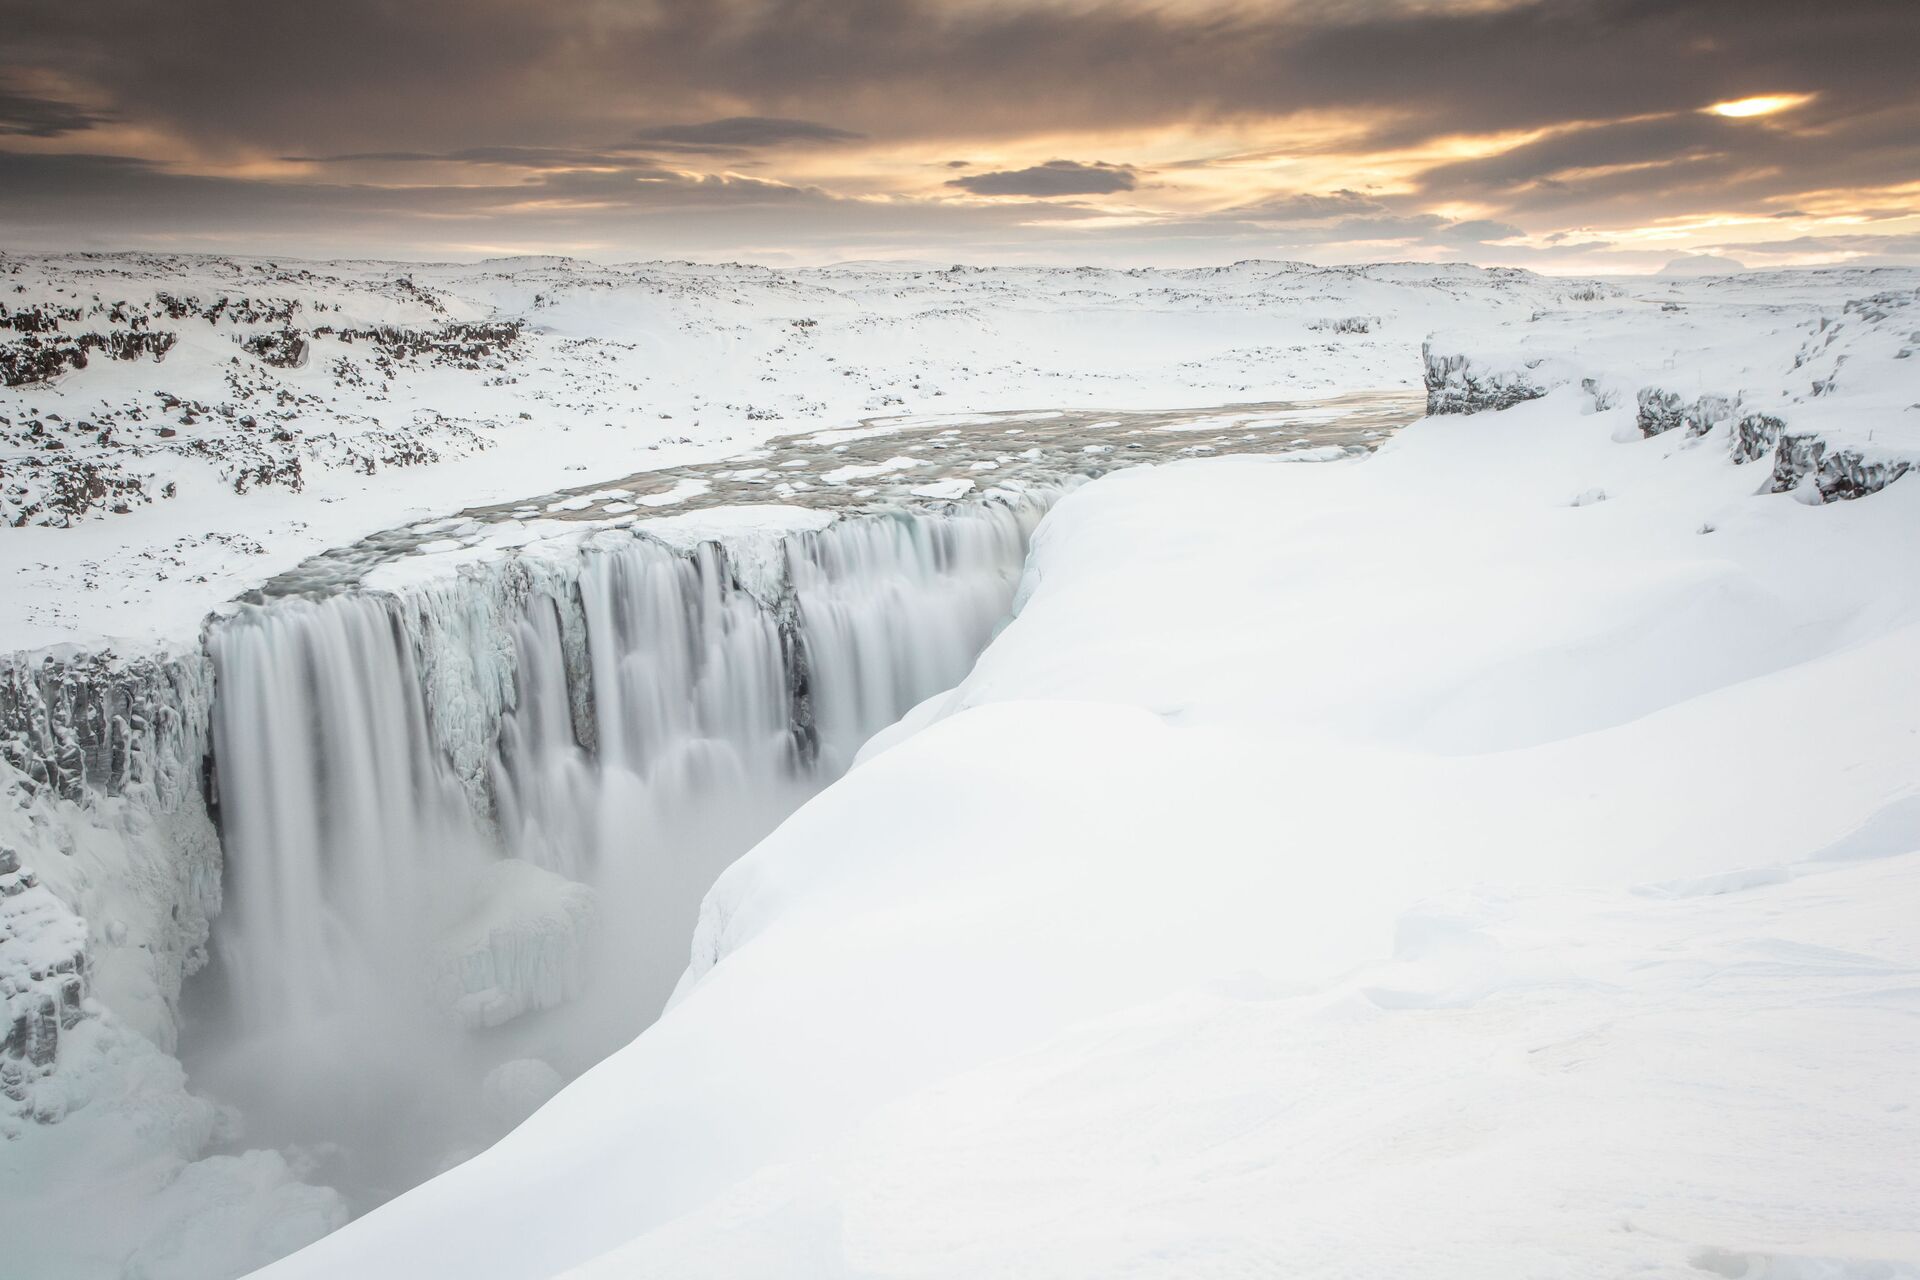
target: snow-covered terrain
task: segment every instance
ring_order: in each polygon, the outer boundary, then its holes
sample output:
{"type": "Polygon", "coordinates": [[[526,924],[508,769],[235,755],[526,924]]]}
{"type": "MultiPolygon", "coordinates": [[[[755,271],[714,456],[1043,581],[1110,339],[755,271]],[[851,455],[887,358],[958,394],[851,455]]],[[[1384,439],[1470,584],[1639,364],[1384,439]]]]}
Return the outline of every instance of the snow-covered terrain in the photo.
{"type": "Polygon", "coordinates": [[[192,640],[206,611],[309,555],[412,520],[730,453],[777,434],[851,426],[873,415],[1080,408],[1173,409],[1419,386],[1420,368],[1407,354],[1444,318],[1519,317],[1550,308],[1578,287],[1513,271],[1412,267],[1325,269],[1285,262],[1175,271],[853,267],[795,271],[660,263],[611,268],[556,258],[438,266],[121,255],[0,256],[0,522],[18,527],[0,542],[0,572],[11,606],[0,620],[0,647],[192,640]]]}
{"type": "MultiPolygon", "coordinates": [[[[968,677],[728,872],[707,901],[693,967],[668,1015],[491,1150],[268,1274],[751,1275],[1419,1274],[1897,1276],[1920,1268],[1911,915],[1920,902],[1919,486],[1897,484],[1857,501],[1808,506],[1732,460],[1729,425],[1643,436],[1632,397],[1603,410],[1576,382],[1513,409],[1418,423],[1370,461],[1303,469],[1252,459],[1189,462],[1105,478],[1071,496],[1048,517],[1030,560],[1020,613],[968,677]]],[[[1851,371],[1878,442],[1914,431],[1882,393],[1920,390],[1893,352],[1849,364],[1828,394],[1842,405],[1851,371]]]]}
{"type": "Polygon", "coordinates": [[[324,1191],[363,1160],[273,1119],[287,1045],[328,1079],[434,1079],[415,1131],[373,1112],[416,1162],[500,1133],[641,1024],[603,1001],[692,959],[664,1016],[490,1148],[269,1270],[272,1276],[1358,1274],[1920,1275],[1911,917],[1920,904],[1920,511],[1920,274],[1876,270],[1613,284],[1451,268],[1242,265],[1213,272],[598,267],[555,261],[426,268],[7,258],[23,288],[102,304],[200,290],[167,350],[8,390],[10,428],[98,418],[177,379],[207,406],[61,439],[95,471],[141,480],[114,502],[38,508],[0,538],[18,607],[8,673],[0,839],[21,861],[0,901],[0,980],[23,1011],[0,1163],[0,1225],[51,1275],[219,1276],[277,1256],[395,1189],[324,1191]],[[150,586],[125,571],[187,524],[258,539],[258,556],[199,538],[150,586]],[[461,1057],[412,1041],[406,993],[364,974],[415,974],[461,1057]],[[184,988],[225,1013],[180,1053],[226,1110],[183,1088],[174,1059],[184,988]],[[270,431],[255,399],[211,400],[234,369],[297,397],[270,431]],[[1377,393],[1423,384],[1432,415],[1368,455],[1399,412],[1377,393]],[[437,457],[334,453],[350,419],[437,457]],[[257,448],[301,459],[299,486],[249,470],[257,448]],[[386,389],[351,388],[338,359],[380,372],[386,389]],[[553,1036],[575,1009],[600,1021],[585,1039],[553,1036]],[[467,1094],[487,1125],[441,1124],[467,1094]],[[75,1228],[124,1202],[112,1231],[75,1228]],[[388,323],[416,336],[339,338],[388,323]]]}

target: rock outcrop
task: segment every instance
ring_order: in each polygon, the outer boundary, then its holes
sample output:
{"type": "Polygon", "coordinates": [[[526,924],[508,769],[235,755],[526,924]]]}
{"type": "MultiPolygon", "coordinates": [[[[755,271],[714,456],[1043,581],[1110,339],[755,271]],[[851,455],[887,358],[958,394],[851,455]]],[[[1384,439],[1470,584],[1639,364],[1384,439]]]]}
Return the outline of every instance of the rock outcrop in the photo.
{"type": "Polygon", "coordinates": [[[1640,389],[1637,396],[1637,424],[1642,434],[1649,437],[1684,428],[1689,435],[1703,435],[1731,417],[1736,410],[1737,399],[1714,394],[1701,395],[1689,401],[1678,393],[1654,387],[1640,389]]]}
{"type": "Polygon", "coordinates": [[[1547,394],[1545,383],[1528,376],[1541,362],[1535,361],[1517,369],[1491,368],[1478,365],[1469,355],[1453,353],[1442,354],[1423,344],[1428,413],[1432,415],[1473,413],[1488,410],[1502,410],[1547,394]]]}
{"type": "Polygon", "coordinates": [[[1870,459],[1857,450],[1831,447],[1823,438],[1812,434],[1781,434],[1775,451],[1770,490],[1787,493],[1809,482],[1822,502],[1855,499],[1876,493],[1915,468],[1912,460],[1892,457],[1870,459]]]}
{"type": "Polygon", "coordinates": [[[52,1072],[57,1061],[61,1031],[71,1029],[81,1019],[88,990],[86,924],[41,883],[33,869],[22,865],[17,849],[0,843],[0,1098],[39,1120],[58,1118],[34,1106],[30,1084],[52,1072]]]}

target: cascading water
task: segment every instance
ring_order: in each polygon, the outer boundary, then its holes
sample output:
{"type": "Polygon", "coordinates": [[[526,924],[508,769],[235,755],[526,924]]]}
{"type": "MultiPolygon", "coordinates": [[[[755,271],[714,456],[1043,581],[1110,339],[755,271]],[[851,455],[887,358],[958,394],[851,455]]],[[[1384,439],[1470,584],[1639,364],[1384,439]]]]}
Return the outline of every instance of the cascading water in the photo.
{"type": "Polygon", "coordinates": [[[958,682],[1010,607],[1029,536],[1053,494],[1039,492],[957,507],[845,517],[822,528],[679,545],[621,530],[477,564],[410,589],[270,600],[222,621],[209,638],[218,681],[212,735],[230,896],[216,929],[217,974],[189,1064],[209,1091],[237,1103],[253,1125],[247,1141],[302,1148],[364,1208],[493,1138],[523,1110],[494,1096],[534,1057],[570,1076],[632,1037],[656,1014],[685,965],[697,904],[720,870],[849,765],[861,742],[925,698],[958,682]]]}
{"type": "Polygon", "coordinates": [[[480,867],[480,835],[457,781],[434,748],[412,645],[388,599],[351,594],[322,602],[290,600],[215,631],[210,643],[219,679],[213,735],[230,887],[219,942],[236,960],[228,969],[236,1015],[249,1026],[299,1020],[364,1003],[395,973],[417,968],[417,951],[445,902],[442,886],[469,882],[480,867]]]}

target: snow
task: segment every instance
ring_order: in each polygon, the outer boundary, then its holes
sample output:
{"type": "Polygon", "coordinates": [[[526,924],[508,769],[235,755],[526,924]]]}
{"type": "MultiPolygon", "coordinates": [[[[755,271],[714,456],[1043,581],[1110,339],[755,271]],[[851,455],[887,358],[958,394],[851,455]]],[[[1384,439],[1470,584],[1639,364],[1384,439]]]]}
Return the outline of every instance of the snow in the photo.
{"type": "Polygon", "coordinates": [[[706,492],[710,486],[698,480],[684,480],[677,483],[672,489],[662,493],[643,495],[636,499],[637,505],[654,508],[676,505],[706,492]]]}
{"type": "Polygon", "coordinates": [[[63,1037],[64,1070],[41,1083],[59,1089],[60,1120],[7,1129],[0,1169],[0,1238],[6,1239],[8,1273],[24,1276],[123,1275],[175,1280],[238,1275],[343,1225],[348,1214],[336,1192],[301,1182],[298,1170],[278,1151],[204,1155],[211,1146],[239,1137],[234,1113],[187,1092],[181,1067],[146,1039],[105,1016],[91,1016],[63,1037]]]}
{"type": "MultiPolygon", "coordinates": [[[[0,662],[10,709],[24,710],[29,731],[7,743],[0,764],[0,851],[10,851],[82,929],[87,989],[123,1023],[168,1052],[174,1048],[183,980],[203,962],[210,918],[220,908],[219,843],[201,795],[199,773],[206,748],[205,716],[212,697],[211,669],[198,661],[116,666],[117,659],[69,655],[44,669],[28,661],[0,662]],[[84,757],[68,786],[48,785],[37,774],[59,735],[44,732],[53,706],[91,708],[89,719],[136,725],[120,741],[123,763],[84,757]],[[47,670],[66,673],[43,688],[36,681],[47,670]],[[114,685],[122,700],[98,696],[114,685]]],[[[48,945],[23,947],[16,936],[0,949],[0,992],[17,995],[19,976],[73,960],[63,928],[44,932],[48,945]]],[[[12,901],[15,908],[40,899],[33,895],[12,901]]]]}
{"type": "Polygon", "coordinates": [[[1895,449],[1911,438],[1916,377],[1892,344],[1864,337],[1830,391],[1803,396],[1783,380],[1846,279],[1744,279],[1670,287],[1732,291],[1718,365],[1703,355],[1707,321],[1559,322],[1513,347],[1498,333],[1447,344],[1493,372],[1553,375],[1516,408],[1423,420],[1356,465],[1300,466],[1261,457],[1200,459],[1108,475],[1069,494],[1038,529],[1011,621],[954,691],[928,699],[861,752],[860,763],[725,872],[704,903],[688,972],[663,1018],[485,1153],[262,1273],[274,1280],[329,1276],[1182,1276],[1194,1274],[1920,1276],[1920,1124],[1912,1108],[1920,859],[1919,483],[1811,506],[1730,457],[1730,421],[1644,436],[1633,384],[1670,363],[1702,391],[1788,387],[1772,406],[1895,449]]]}
{"type": "MultiPolygon", "coordinates": [[[[139,484],[72,512],[45,507],[44,467],[7,489],[0,642],[72,665],[120,636],[109,665],[167,650],[175,716],[110,779],[104,738],[77,793],[28,776],[74,744],[6,741],[0,835],[40,879],[0,905],[0,980],[11,1012],[63,987],[83,947],[89,984],[51,1070],[0,1081],[0,1234],[34,1275],[232,1276],[341,1224],[331,1152],[265,1131],[191,1091],[171,1052],[182,983],[219,927],[223,857],[308,875],[347,903],[335,919],[308,893],[291,928],[252,927],[252,979],[323,984],[344,924],[379,926],[368,995],[398,1010],[303,1057],[349,1106],[393,1102],[367,1063],[415,1063],[435,1105],[473,1098],[490,1120],[453,1148],[369,1109],[362,1118],[431,1169],[528,1116],[504,1141],[266,1272],[272,1276],[1355,1274],[1920,1276],[1911,1074],[1920,860],[1919,481],[1916,274],[1853,270],[1590,283],[1453,267],[1242,264],[1212,272],[803,270],[530,261],[420,268],[161,257],[0,258],[15,300],[80,308],[63,334],[108,327],[120,299],[180,338],[162,361],[110,361],[0,393],[0,440],[13,459],[65,457],[139,484]],[[688,819],[765,830],[815,785],[755,764],[739,794],[674,785],[735,754],[779,763],[793,747],[779,608],[798,610],[823,779],[858,760],[712,885],[666,1016],[586,1075],[534,1035],[578,1005],[595,895],[582,864],[657,829],[579,802],[578,618],[541,632],[529,601],[580,602],[587,588],[652,653],[713,657],[666,758],[638,760],[688,819]],[[261,647],[262,704],[332,692],[338,717],[407,717],[315,763],[296,716],[254,715],[221,773],[261,766],[308,804],[351,766],[392,821],[322,857],[294,837],[232,842],[268,793],[223,783],[223,853],[198,788],[209,715],[245,716],[230,667],[216,708],[200,635],[228,643],[353,613],[360,642],[299,667],[288,642],[261,647]],[[706,632],[601,580],[664,545],[693,557],[726,600],[706,632]],[[411,982],[491,1039],[471,1079],[405,1047],[411,982]],[[238,345],[283,323],[233,318],[243,299],[288,310],[313,352],[285,369],[238,345]],[[501,725],[533,744],[510,790],[531,824],[494,814],[501,725]],[[518,324],[479,356],[406,353],[419,336],[518,324]],[[1406,414],[1379,391],[1417,385],[1424,358],[1436,415],[1364,456],[1406,414]],[[315,332],[379,324],[411,331],[405,342],[315,332]],[[163,319],[162,291],[223,310],[163,319]],[[1018,585],[1019,544],[1054,499],[1018,585]],[[495,820],[528,861],[494,859],[495,820]]],[[[677,968],[693,903],[722,859],[692,859],[609,932],[677,968]]],[[[594,670],[594,694],[649,706],[648,666],[594,670]]],[[[287,1064],[237,1057],[237,1074],[278,1086],[287,1064]]],[[[620,745],[650,713],[591,717],[620,745]]]]}
{"type": "Polygon", "coordinates": [[[926,465],[928,460],[901,455],[876,463],[851,465],[834,469],[824,474],[821,479],[830,484],[845,484],[855,480],[890,474],[913,467],[926,465]]]}
{"type": "Polygon", "coordinates": [[[503,1120],[513,1124],[521,1121],[561,1090],[565,1081],[555,1068],[542,1060],[521,1058],[504,1062],[487,1074],[483,1084],[488,1100],[503,1120]]]}
{"type": "Polygon", "coordinates": [[[965,496],[976,486],[974,481],[962,478],[956,478],[912,487],[911,492],[914,496],[943,500],[956,500],[965,496]]]}
{"type": "Polygon", "coordinates": [[[981,1065],[880,1108],[824,1154],[764,1168],[723,1198],[576,1273],[673,1276],[1216,1274],[1911,1276],[1914,1176],[1909,1154],[1920,1131],[1902,1058],[1920,1047],[1910,1013],[1912,858],[1814,877],[1791,889],[1660,906],[1600,892],[1454,897],[1402,918],[1391,959],[1314,990],[1292,989],[1258,973],[1225,976],[1071,1025],[1022,1052],[981,1065]]]}

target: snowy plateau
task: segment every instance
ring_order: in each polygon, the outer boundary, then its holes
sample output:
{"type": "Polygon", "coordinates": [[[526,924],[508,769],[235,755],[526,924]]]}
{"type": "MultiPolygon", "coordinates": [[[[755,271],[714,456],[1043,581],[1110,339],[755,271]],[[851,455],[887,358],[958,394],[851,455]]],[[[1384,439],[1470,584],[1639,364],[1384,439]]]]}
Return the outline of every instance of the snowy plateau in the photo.
{"type": "Polygon", "coordinates": [[[0,256],[0,1274],[25,1280],[308,1278],[1346,1276],[1916,1280],[1920,1262],[1920,478],[1920,272],[1890,268],[1580,281],[1458,266],[1247,263],[1207,270],[599,265],[551,257],[441,266],[128,255],[0,256]]]}

